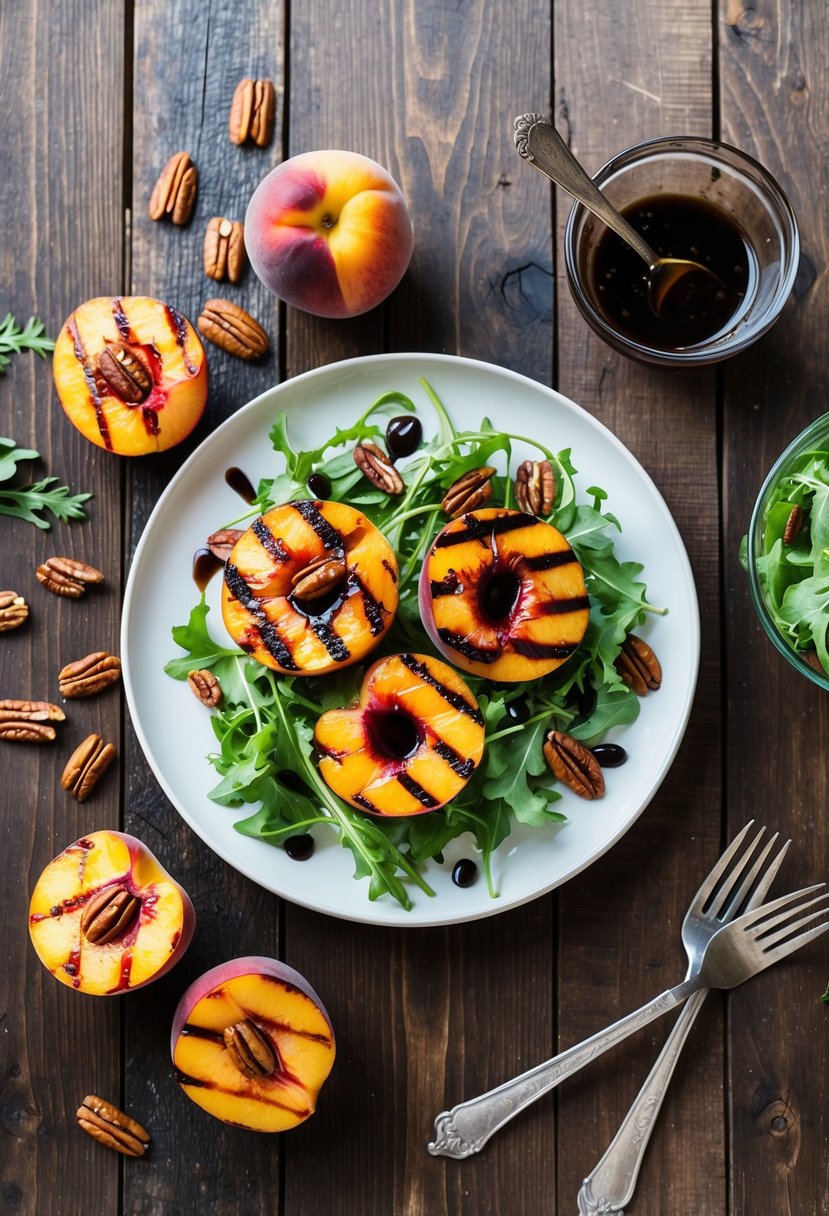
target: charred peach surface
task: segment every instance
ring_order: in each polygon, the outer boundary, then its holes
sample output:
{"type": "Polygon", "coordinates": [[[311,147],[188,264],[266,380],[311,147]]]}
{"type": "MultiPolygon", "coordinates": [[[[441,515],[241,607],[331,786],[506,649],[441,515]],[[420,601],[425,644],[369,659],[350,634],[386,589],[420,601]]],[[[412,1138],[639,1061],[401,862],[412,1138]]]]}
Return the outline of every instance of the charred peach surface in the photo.
{"type": "Polygon", "coordinates": [[[78,840],[63,850],[44,870],[34,887],[29,910],[29,932],[35,949],[42,962],[59,981],[75,989],[93,995],[113,995],[139,988],[164,974],[180,959],[191,941],[196,919],[190,898],[139,839],[116,831],[98,831],[78,840]]]}
{"type": "Polygon", "coordinates": [[[263,664],[287,675],[322,675],[362,660],[382,639],[394,619],[398,602],[396,556],[382,534],[362,513],[342,503],[310,500],[280,505],[255,521],[237,541],[225,566],[222,606],[224,624],[235,642],[263,664]]]}
{"type": "Polygon", "coordinates": [[[468,513],[449,523],[434,539],[420,573],[419,596],[422,620],[431,639],[445,657],[465,671],[501,682],[528,681],[557,669],[577,648],[588,625],[589,603],[582,568],[564,536],[551,525],[523,512],[489,508],[468,513]]]}
{"type": "Polygon", "coordinates": [[[177,1077],[185,1093],[208,1113],[228,1123],[264,1132],[284,1131],[306,1120],[315,1111],[318,1094],[335,1061],[335,1041],[331,1022],[315,991],[298,972],[277,960],[256,956],[233,959],[206,972],[187,989],[178,1005],[172,1024],[171,1052],[177,1077]]]}
{"type": "Polygon", "coordinates": [[[318,721],[315,732],[320,774],[332,790],[354,807],[383,816],[415,815],[440,808],[457,795],[473,774],[484,751],[484,721],[476,701],[463,679],[447,664],[422,654],[403,653],[378,660],[366,673],[357,706],[326,711],[318,721]]]}
{"type": "Polygon", "coordinates": [[[91,443],[120,455],[139,456],[169,449],[186,438],[200,420],[207,400],[208,385],[206,356],[200,340],[189,321],[176,308],[149,297],[99,297],[85,302],[68,317],[56,341],[53,362],[54,379],[61,405],[70,420],[91,443]]]}

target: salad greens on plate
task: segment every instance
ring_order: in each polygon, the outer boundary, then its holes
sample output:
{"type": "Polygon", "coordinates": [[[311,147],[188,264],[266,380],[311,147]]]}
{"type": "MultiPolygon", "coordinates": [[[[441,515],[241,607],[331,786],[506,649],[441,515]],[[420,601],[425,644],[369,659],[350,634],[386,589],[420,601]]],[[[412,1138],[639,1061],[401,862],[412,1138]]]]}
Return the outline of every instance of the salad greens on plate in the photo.
{"type": "Polygon", "coordinates": [[[433,895],[425,874],[426,862],[441,857],[450,840],[467,833],[475,839],[491,896],[496,897],[491,868],[492,853],[508,836],[515,821],[537,828],[564,820],[557,806],[561,796],[541,750],[546,732],[564,730],[586,746],[596,746],[611,728],[633,722],[639,713],[639,699],[622,680],[614,664],[627,634],[651,612],[639,562],[620,562],[614,552],[614,535],[622,528],[601,487],[591,486],[582,500],[577,495],[570,449],[555,453],[532,438],[495,429],[486,417],[475,430],[458,430],[428,382],[419,381],[437,422],[433,433],[400,468],[407,489],[394,499],[368,482],[351,456],[356,443],[384,441],[386,418],[417,408],[408,395],[385,392],[350,426],[338,429],[316,449],[298,452],[291,443],[287,415],[279,413],[268,436],[285,467],[260,482],[249,515],[256,516],[283,502],[314,498],[307,485],[310,477],[324,473],[332,487],[327,497],[359,509],[387,538],[398,554],[400,602],[396,619],[371,661],[384,654],[406,651],[434,654],[418,609],[418,575],[430,542],[447,520],[440,503],[449,487],[467,471],[495,464],[491,505],[515,508],[513,445],[551,463],[556,479],[555,505],[546,519],[564,534],[583,567],[590,603],[589,625],[577,652],[552,674],[530,682],[501,684],[463,673],[483,715],[487,732],[483,759],[464,789],[444,809],[393,819],[367,815],[335,796],[319,775],[313,745],[314,726],[324,710],[356,701],[364,671],[360,664],[323,677],[293,677],[278,674],[215,638],[204,593],[193,607],[187,623],[173,627],[173,639],[183,652],[165,665],[165,672],[181,681],[193,670],[209,668],[221,685],[224,700],[211,716],[217,746],[208,758],[219,778],[209,797],[220,806],[251,810],[234,825],[239,832],[275,845],[315,827],[334,830],[355,859],[355,878],[367,878],[370,900],[387,894],[409,910],[414,887],[433,895]]]}

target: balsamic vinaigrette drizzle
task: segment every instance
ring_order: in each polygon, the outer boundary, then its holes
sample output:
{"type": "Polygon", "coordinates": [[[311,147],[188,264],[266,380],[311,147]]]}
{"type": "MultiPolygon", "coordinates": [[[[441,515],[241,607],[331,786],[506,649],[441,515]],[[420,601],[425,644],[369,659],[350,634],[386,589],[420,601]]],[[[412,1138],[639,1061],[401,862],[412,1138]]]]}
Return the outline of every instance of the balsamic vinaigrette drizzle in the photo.
{"type": "Polygon", "coordinates": [[[227,469],[224,476],[226,484],[240,496],[248,505],[252,504],[256,497],[256,491],[246,474],[240,469],[234,466],[227,469]]]}

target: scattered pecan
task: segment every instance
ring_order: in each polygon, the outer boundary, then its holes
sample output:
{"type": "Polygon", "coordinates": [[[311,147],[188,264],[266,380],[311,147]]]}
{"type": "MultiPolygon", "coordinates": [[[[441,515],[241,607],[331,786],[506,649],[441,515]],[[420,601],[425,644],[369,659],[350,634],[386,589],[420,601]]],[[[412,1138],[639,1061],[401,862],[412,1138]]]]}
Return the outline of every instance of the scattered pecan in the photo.
{"type": "Polygon", "coordinates": [[[494,467],[484,466],[467,472],[457,479],[446,492],[441,502],[442,509],[453,519],[482,506],[491,496],[492,490],[491,479],[496,471],[494,467]]]}
{"type": "Polygon", "coordinates": [[[292,577],[293,596],[302,601],[312,601],[322,597],[334,586],[345,579],[348,569],[344,559],[330,556],[322,556],[317,558],[292,577]]]}
{"type": "Polygon", "coordinates": [[[0,591],[0,632],[10,631],[22,625],[28,617],[28,606],[24,598],[13,591],[0,591]]]}
{"type": "Polygon", "coordinates": [[[658,658],[650,646],[642,639],[632,633],[627,635],[615,664],[616,669],[624,683],[639,696],[645,696],[648,692],[658,690],[662,681],[662,670],[658,658]]]}
{"type": "Polygon", "coordinates": [[[139,1123],[113,1105],[94,1095],[87,1095],[76,1113],[77,1120],[82,1129],[101,1143],[127,1156],[136,1157],[143,1156],[150,1144],[150,1135],[139,1123]]]}
{"type": "Polygon", "coordinates": [[[79,802],[85,801],[115,757],[116,751],[112,744],[104,744],[100,737],[93,733],[86,738],[75,750],[67,762],[60,781],[62,788],[68,791],[79,802]]]}
{"type": "Polygon", "coordinates": [[[94,695],[117,681],[121,673],[121,663],[118,657],[104,652],[95,652],[65,666],[59,674],[59,689],[64,698],[71,699],[82,698],[94,695]]]}
{"type": "Polygon", "coordinates": [[[366,441],[355,448],[353,452],[353,459],[365,477],[377,487],[391,496],[399,496],[404,492],[405,486],[401,476],[384,451],[374,443],[366,441]]]}
{"type": "Polygon", "coordinates": [[[1,699],[0,704],[0,722],[20,721],[35,722],[56,721],[60,722],[65,720],[65,715],[62,709],[58,706],[46,701],[38,701],[15,699],[1,699]]]}
{"type": "Polygon", "coordinates": [[[588,800],[600,799],[605,793],[605,783],[600,764],[592,752],[580,742],[568,734],[558,731],[552,730],[547,733],[543,747],[544,756],[554,775],[578,795],[588,800]]]}
{"type": "Polygon", "coordinates": [[[145,361],[127,342],[106,342],[103,350],[98,359],[98,371],[110,390],[127,405],[135,406],[146,400],[153,387],[153,377],[145,361]]]}
{"type": "Polygon", "coordinates": [[[517,504],[522,511],[538,516],[548,516],[552,510],[555,502],[556,490],[555,476],[549,460],[537,461],[526,460],[518,467],[514,487],[514,491],[517,504]]]}
{"type": "Polygon", "coordinates": [[[232,283],[238,283],[241,277],[245,262],[244,230],[241,222],[214,216],[209,222],[205,234],[203,255],[204,269],[207,276],[214,280],[220,281],[226,278],[232,283]]]}
{"type": "Polygon", "coordinates": [[[141,900],[119,882],[102,889],[89,900],[82,913],[80,925],[81,931],[88,942],[94,945],[104,945],[112,941],[127,929],[133,922],[141,906],[141,900]]]}
{"type": "Polygon", "coordinates": [[[228,130],[230,140],[235,144],[243,144],[249,139],[261,148],[270,144],[273,135],[276,107],[276,93],[272,80],[254,80],[246,77],[240,81],[235,90],[231,105],[228,130]]]}
{"type": "Polygon", "coordinates": [[[198,320],[198,328],[203,335],[228,353],[246,360],[252,360],[263,356],[269,349],[269,339],[265,331],[253,317],[235,303],[225,299],[210,299],[205,304],[198,320]]]}
{"type": "Polygon", "coordinates": [[[169,215],[175,225],[187,224],[193,215],[198,176],[196,167],[185,150],[173,155],[166,164],[153,190],[149,206],[150,219],[157,221],[169,215]]]}
{"type": "Polygon", "coordinates": [[[77,598],[83,595],[88,585],[101,583],[104,579],[103,573],[90,565],[67,557],[51,557],[37,569],[36,576],[46,589],[62,597],[77,598]]]}
{"type": "Polygon", "coordinates": [[[794,504],[791,509],[785,527],[783,537],[783,546],[792,546],[803,528],[804,520],[804,513],[802,507],[798,504],[794,504]]]}
{"type": "Polygon", "coordinates": [[[51,742],[56,738],[55,728],[46,723],[32,720],[9,720],[0,722],[0,740],[26,742],[51,742]]]}
{"type": "Polygon", "coordinates": [[[206,546],[215,557],[223,562],[227,562],[234,547],[239,538],[243,534],[243,530],[234,528],[227,528],[212,534],[207,538],[206,546]]]}
{"type": "Polygon", "coordinates": [[[245,1076],[250,1078],[270,1076],[277,1068],[277,1054],[260,1029],[248,1018],[225,1028],[223,1034],[225,1048],[237,1069],[245,1076]]]}
{"type": "Polygon", "coordinates": [[[216,708],[221,704],[223,697],[221,686],[216,676],[208,669],[192,670],[187,677],[187,683],[191,690],[200,702],[210,708],[216,708]]]}

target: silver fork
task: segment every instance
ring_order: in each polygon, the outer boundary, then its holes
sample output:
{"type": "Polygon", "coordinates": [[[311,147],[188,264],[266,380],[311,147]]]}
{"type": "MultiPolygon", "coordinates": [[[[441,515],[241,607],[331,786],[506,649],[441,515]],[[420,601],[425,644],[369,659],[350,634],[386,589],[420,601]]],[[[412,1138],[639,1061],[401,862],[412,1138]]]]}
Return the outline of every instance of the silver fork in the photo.
{"type": "MultiPolygon", "coordinates": [[[[709,991],[700,988],[684,1005],[652,1069],[602,1158],[582,1183],[578,1193],[578,1205],[581,1216],[615,1213],[622,1216],[633,1195],[644,1156],[678,1059],[691,1028],[709,991]]],[[[787,840],[768,866],[766,861],[778,838],[777,832],[771,837],[760,855],[749,870],[749,863],[766,830],[761,828],[743,857],[735,859],[752,825],[751,820],[730,845],[689,906],[682,927],[682,937],[690,958],[687,939],[706,940],[716,932],[717,922],[728,923],[741,913],[762,905],[791,842],[787,840]],[[732,878],[745,875],[735,890],[732,878]],[[724,889],[726,902],[716,898],[724,889]],[[712,916],[715,900],[718,912],[712,916]]],[[[688,979],[693,965],[689,961],[688,979]]]]}
{"type": "Polygon", "coordinates": [[[793,921],[792,917],[829,899],[829,893],[806,899],[826,886],[822,883],[771,901],[720,928],[709,940],[703,952],[701,963],[695,974],[601,1032],[489,1092],[440,1114],[435,1121],[436,1139],[427,1146],[431,1154],[463,1158],[479,1151],[492,1135],[527,1106],[605,1050],[664,1013],[682,1003],[700,988],[733,988],[829,929],[829,920],[806,930],[806,926],[829,911],[825,905],[793,921]]]}

